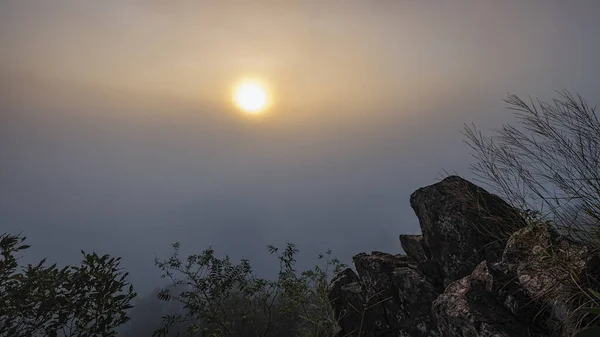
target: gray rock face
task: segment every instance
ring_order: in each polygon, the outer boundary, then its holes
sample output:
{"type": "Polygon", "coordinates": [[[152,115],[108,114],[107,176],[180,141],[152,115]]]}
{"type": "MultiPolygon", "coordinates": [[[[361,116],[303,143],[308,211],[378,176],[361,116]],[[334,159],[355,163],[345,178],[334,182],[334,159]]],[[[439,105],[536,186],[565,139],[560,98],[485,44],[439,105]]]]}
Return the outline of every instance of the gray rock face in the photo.
{"type": "Polygon", "coordinates": [[[453,176],[433,185],[418,190],[411,195],[411,204],[420,222],[423,235],[400,235],[400,242],[407,255],[394,255],[381,252],[363,253],[353,256],[357,274],[349,268],[335,277],[329,288],[329,298],[337,316],[341,317],[337,337],[522,337],[566,337],[572,334],[580,317],[574,314],[577,304],[572,301],[572,282],[598,289],[600,282],[600,255],[591,252],[583,245],[567,240],[545,226],[527,226],[519,213],[499,198],[463,179],[453,176]],[[562,266],[549,256],[566,263],[562,266]]]}
{"type": "Polygon", "coordinates": [[[382,273],[387,274],[391,273],[395,268],[399,267],[416,266],[410,257],[401,255],[394,255],[377,251],[373,251],[370,256],[364,253],[357,254],[353,258],[353,262],[356,268],[358,274],[360,277],[377,275],[382,273]]]}
{"type": "Polygon", "coordinates": [[[574,309],[577,305],[573,300],[572,296],[580,293],[579,289],[597,288],[600,280],[600,261],[597,254],[590,252],[586,246],[569,240],[559,235],[545,226],[534,226],[521,229],[512,235],[508,241],[503,255],[502,264],[505,270],[517,279],[521,288],[527,295],[536,300],[547,310],[547,319],[543,324],[553,333],[560,336],[571,336],[577,328],[581,316],[574,313],[574,309]]]}
{"type": "Polygon", "coordinates": [[[345,270],[332,281],[329,293],[329,298],[336,313],[343,318],[339,322],[340,330],[336,336],[363,336],[376,337],[391,336],[440,337],[439,332],[431,314],[431,306],[438,294],[436,290],[417,269],[416,265],[408,261],[407,256],[397,256],[376,252],[370,255],[364,254],[356,255],[353,259],[358,272],[358,276],[350,269],[345,270]]]}
{"type": "Polygon", "coordinates": [[[429,252],[424,245],[423,235],[404,235],[400,234],[399,238],[401,245],[407,256],[411,257],[417,262],[421,262],[426,260],[430,257],[429,252]]]}
{"type": "Polygon", "coordinates": [[[417,190],[410,196],[410,203],[419,220],[425,244],[431,252],[431,258],[437,262],[443,270],[445,286],[457,279],[469,275],[477,264],[483,260],[494,262],[500,260],[505,246],[497,239],[502,237],[504,231],[512,232],[527,225],[519,213],[500,198],[457,176],[451,176],[438,183],[417,190]]]}
{"type": "Polygon", "coordinates": [[[354,308],[360,308],[360,304],[362,295],[362,289],[360,285],[359,278],[355,272],[351,269],[347,268],[334,277],[330,285],[328,294],[328,298],[335,311],[336,317],[339,317],[338,325],[341,329],[338,333],[339,336],[344,336],[346,331],[351,331],[357,329],[357,317],[354,313],[354,308]]]}
{"type": "Polygon", "coordinates": [[[432,310],[443,336],[453,337],[457,336],[472,337],[536,337],[549,336],[526,322],[522,321],[523,317],[518,317],[505,306],[503,302],[499,301],[497,285],[498,281],[490,271],[491,266],[485,260],[476,267],[472,274],[450,284],[444,293],[435,300],[432,310]]]}

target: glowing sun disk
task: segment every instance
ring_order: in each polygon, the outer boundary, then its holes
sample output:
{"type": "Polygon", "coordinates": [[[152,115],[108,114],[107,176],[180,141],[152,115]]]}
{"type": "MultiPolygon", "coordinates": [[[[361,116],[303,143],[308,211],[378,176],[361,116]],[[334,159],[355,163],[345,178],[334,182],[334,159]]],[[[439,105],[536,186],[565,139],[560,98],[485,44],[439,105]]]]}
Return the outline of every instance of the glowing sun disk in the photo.
{"type": "Polygon", "coordinates": [[[254,82],[245,82],[238,86],[235,91],[234,98],[236,104],[243,110],[248,113],[254,114],[262,112],[266,108],[268,101],[268,96],[266,91],[264,87],[258,83],[254,82]]]}

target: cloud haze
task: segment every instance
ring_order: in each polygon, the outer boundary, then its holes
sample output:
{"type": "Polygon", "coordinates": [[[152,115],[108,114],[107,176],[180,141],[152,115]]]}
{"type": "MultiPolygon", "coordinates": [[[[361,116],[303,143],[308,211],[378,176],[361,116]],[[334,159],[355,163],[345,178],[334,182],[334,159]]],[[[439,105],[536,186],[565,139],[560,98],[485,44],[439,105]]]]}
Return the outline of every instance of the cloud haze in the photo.
{"type": "Polygon", "coordinates": [[[209,245],[237,257],[246,256],[259,263],[266,258],[265,245],[296,242],[309,259],[330,247],[347,261],[356,252],[376,250],[399,252],[398,233],[418,232],[418,224],[407,201],[411,192],[436,180],[444,168],[468,176],[469,154],[459,135],[463,124],[473,122],[487,129],[511,120],[502,101],[507,92],[548,98],[559,88],[582,93],[593,105],[600,88],[597,63],[600,41],[596,37],[598,4],[593,1],[507,1],[485,4],[473,1],[295,1],[225,2],[205,1],[14,1],[0,2],[0,201],[0,218],[6,231],[24,231],[33,246],[32,253],[62,262],[76,262],[80,248],[122,256],[136,286],[144,292],[159,282],[152,262],[155,252],[164,257],[173,241],[181,240],[184,251],[199,251],[209,245]],[[247,119],[234,110],[229,100],[231,82],[248,75],[259,75],[273,87],[276,103],[268,117],[259,121],[247,119]]]}

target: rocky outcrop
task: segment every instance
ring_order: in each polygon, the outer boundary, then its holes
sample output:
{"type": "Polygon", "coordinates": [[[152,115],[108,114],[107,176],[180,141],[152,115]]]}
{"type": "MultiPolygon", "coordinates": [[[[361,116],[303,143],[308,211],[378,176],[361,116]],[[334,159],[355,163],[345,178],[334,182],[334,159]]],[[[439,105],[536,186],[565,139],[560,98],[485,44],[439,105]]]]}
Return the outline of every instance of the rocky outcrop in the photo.
{"type": "Polygon", "coordinates": [[[597,253],[592,252],[585,246],[562,236],[545,226],[531,226],[518,231],[511,236],[504,251],[502,262],[499,266],[518,280],[520,288],[530,297],[537,301],[542,307],[546,308],[546,315],[547,319],[543,324],[554,334],[560,336],[571,336],[584,318],[573,309],[580,304],[575,301],[582,289],[592,288],[597,290],[600,280],[600,265],[597,253]]]}
{"type": "Polygon", "coordinates": [[[500,259],[504,246],[498,240],[505,230],[513,231],[526,225],[519,213],[500,198],[457,176],[451,176],[438,183],[417,190],[410,196],[410,203],[419,220],[424,239],[424,243],[431,253],[431,259],[439,263],[444,275],[444,286],[457,279],[469,275],[477,264],[483,260],[496,261],[500,259]]]}
{"type": "Polygon", "coordinates": [[[338,275],[333,281],[329,297],[338,317],[341,317],[339,323],[341,330],[337,336],[366,336],[373,337],[396,336],[427,336],[436,337],[440,336],[431,314],[431,305],[437,296],[437,292],[434,286],[427,281],[419,271],[414,263],[404,256],[396,256],[374,251],[371,255],[359,254],[353,258],[358,274],[348,268],[338,275]]]}
{"type": "Polygon", "coordinates": [[[578,304],[573,302],[573,281],[587,285],[597,284],[600,277],[600,256],[592,253],[583,245],[562,237],[544,225],[528,226],[518,211],[496,196],[457,176],[451,176],[438,183],[420,189],[411,194],[410,203],[420,222],[422,235],[400,235],[400,242],[406,255],[396,255],[380,252],[362,253],[353,257],[356,273],[351,269],[344,270],[331,282],[329,297],[335,312],[340,319],[338,337],[347,336],[474,337],[569,336],[577,326],[580,317],[573,315],[578,304]]]}
{"type": "MultiPolygon", "coordinates": [[[[491,271],[494,267],[484,261],[478,265],[470,275],[452,283],[433,303],[432,312],[443,336],[464,336],[473,337],[477,336],[494,337],[540,337],[548,335],[527,321],[527,317],[515,315],[514,309],[519,310],[510,300],[506,302],[508,296],[502,296],[501,280],[503,276],[501,272],[494,276],[491,271]]],[[[524,298],[519,300],[525,303],[524,298]]]]}

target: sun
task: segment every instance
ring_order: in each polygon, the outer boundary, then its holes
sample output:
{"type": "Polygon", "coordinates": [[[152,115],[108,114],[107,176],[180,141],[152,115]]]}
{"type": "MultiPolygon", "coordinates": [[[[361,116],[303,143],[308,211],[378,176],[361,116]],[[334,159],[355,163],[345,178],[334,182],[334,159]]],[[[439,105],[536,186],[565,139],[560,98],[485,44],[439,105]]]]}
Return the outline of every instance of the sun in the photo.
{"type": "Polygon", "coordinates": [[[245,112],[251,114],[259,114],[265,111],[267,107],[269,99],[267,91],[264,85],[257,81],[245,81],[236,86],[234,93],[234,101],[237,106],[245,112]]]}

